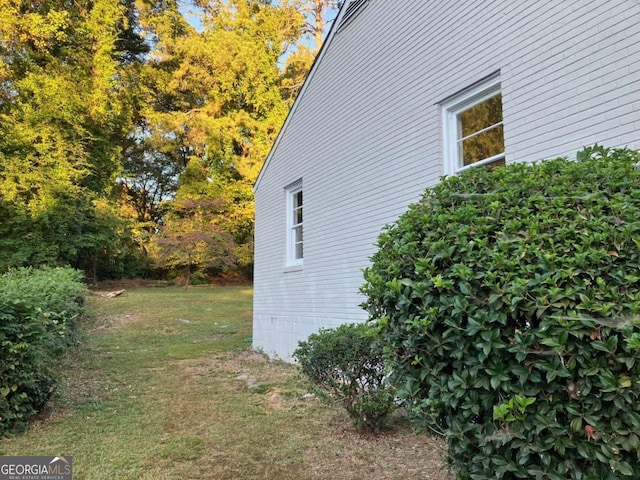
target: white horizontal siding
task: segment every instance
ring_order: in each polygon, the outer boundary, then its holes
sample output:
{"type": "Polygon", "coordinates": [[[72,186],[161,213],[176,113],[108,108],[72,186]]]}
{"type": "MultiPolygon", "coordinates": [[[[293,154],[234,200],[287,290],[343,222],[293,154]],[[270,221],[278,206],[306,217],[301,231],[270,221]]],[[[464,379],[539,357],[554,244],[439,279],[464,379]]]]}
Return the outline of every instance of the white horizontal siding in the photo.
{"type": "Polygon", "coordinates": [[[640,4],[634,0],[444,1],[370,0],[369,5],[335,34],[308,83],[256,187],[256,246],[254,324],[254,346],[287,359],[298,342],[320,328],[366,319],[358,290],[382,226],[393,221],[430,186],[436,184],[443,171],[439,102],[498,70],[502,76],[507,161],[530,161],[559,156],[573,156],[578,149],[596,142],[609,146],[640,147],[637,133],[640,127],[640,34],[635,27],[640,21],[640,4]],[[302,177],[304,196],[304,265],[301,271],[285,273],[285,186],[302,177]]]}
{"type": "Polygon", "coordinates": [[[569,12],[561,8],[568,2],[558,2],[557,21],[547,21],[548,26],[537,39],[533,49],[527,52],[509,66],[509,80],[505,113],[510,161],[529,161],[558,156],[573,156],[576,150],[596,142],[610,146],[638,146],[639,109],[633,107],[640,99],[639,89],[640,35],[635,27],[640,19],[640,4],[632,1],[573,1],[569,12]],[[553,28],[561,21],[560,28],[553,28]]]}

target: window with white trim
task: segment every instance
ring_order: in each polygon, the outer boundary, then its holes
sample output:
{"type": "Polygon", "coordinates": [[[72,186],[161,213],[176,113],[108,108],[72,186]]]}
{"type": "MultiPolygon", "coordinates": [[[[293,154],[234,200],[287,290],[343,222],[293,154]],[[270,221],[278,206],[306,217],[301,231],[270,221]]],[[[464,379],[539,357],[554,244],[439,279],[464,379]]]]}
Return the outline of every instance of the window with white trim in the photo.
{"type": "Polygon", "coordinates": [[[504,131],[503,120],[501,86],[499,76],[494,76],[442,103],[443,123],[443,137],[445,174],[454,175],[466,169],[481,166],[487,166],[494,167],[505,163],[504,131]]]}
{"type": "Polygon", "coordinates": [[[287,196],[287,266],[293,266],[302,265],[303,261],[303,197],[302,182],[299,181],[286,188],[287,196]]]}

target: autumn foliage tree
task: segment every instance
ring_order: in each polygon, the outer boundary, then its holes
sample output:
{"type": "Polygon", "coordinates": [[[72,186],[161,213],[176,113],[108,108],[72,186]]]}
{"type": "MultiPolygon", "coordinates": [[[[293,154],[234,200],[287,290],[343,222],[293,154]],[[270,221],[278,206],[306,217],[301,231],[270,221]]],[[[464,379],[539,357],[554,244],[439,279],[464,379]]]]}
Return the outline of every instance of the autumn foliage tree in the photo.
{"type": "Polygon", "coordinates": [[[177,201],[172,213],[161,228],[159,233],[154,239],[155,257],[159,267],[173,271],[184,279],[185,286],[190,286],[192,274],[197,272],[216,275],[223,273],[236,265],[236,258],[231,248],[232,244],[231,236],[222,230],[215,220],[220,211],[220,201],[186,199],[177,201]]]}
{"type": "Polygon", "coordinates": [[[205,274],[220,274],[237,265],[232,235],[225,231],[221,223],[225,210],[225,202],[212,192],[214,187],[208,178],[204,164],[200,159],[194,158],[189,163],[180,178],[180,188],[171,209],[152,244],[155,259],[158,267],[166,269],[183,278],[186,286],[190,284],[192,274],[198,272],[205,274]]]}

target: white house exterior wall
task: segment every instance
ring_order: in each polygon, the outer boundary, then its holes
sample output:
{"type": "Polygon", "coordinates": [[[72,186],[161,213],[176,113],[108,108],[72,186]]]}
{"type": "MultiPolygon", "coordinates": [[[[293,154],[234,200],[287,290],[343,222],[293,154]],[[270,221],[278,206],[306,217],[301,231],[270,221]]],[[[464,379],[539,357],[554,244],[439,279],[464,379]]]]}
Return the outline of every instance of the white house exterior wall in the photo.
{"type": "Polygon", "coordinates": [[[256,185],[254,345],[272,355],[288,359],[298,342],[320,328],[366,319],[358,290],[382,226],[393,221],[430,186],[434,185],[443,173],[440,102],[499,70],[502,88],[507,162],[531,161],[560,156],[574,156],[576,151],[592,143],[640,148],[640,9],[638,0],[520,0],[462,1],[370,0],[367,7],[334,35],[313,72],[256,185]],[[304,264],[301,270],[286,271],[286,203],[284,187],[302,178],[304,198],[304,264]]]}

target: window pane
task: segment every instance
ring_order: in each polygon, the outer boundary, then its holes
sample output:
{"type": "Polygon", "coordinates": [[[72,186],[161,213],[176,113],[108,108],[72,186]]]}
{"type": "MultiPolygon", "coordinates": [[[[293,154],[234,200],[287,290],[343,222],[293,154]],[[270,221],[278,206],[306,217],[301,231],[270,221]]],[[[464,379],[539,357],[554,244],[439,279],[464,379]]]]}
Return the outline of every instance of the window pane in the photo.
{"type": "Polygon", "coordinates": [[[292,213],[292,221],[293,225],[301,224],[303,220],[302,217],[302,208],[297,208],[299,209],[294,209],[292,213]]]}
{"type": "Polygon", "coordinates": [[[444,160],[444,170],[447,175],[454,175],[471,166],[478,166],[495,165],[501,160],[505,160],[505,142],[504,137],[502,96],[499,77],[495,75],[466,89],[451,97],[442,105],[444,160]]]}
{"type": "Polygon", "coordinates": [[[460,139],[503,121],[502,106],[502,94],[498,94],[478,104],[459,114],[461,134],[460,139]]]}
{"type": "Polygon", "coordinates": [[[300,259],[303,258],[303,228],[301,225],[293,229],[294,233],[294,254],[296,259],[300,259]]]}
{"type": "Polygon", "coordinates": [[[504,140],[503,125],[499,125],[494,128],[486,131],[478,135],[469,138],[463,141],[461,146],[462,152],[463,165],[466,166],[504,152],[504,140]]]}
{"type": "Polygon", "coordinates": [[[287,206],[288,210],[287,215],[287,238],[286,257],[288,265],[301,265],[303,260],[303,193],[300,181],[290,187],[287,191],[287,206]]]}

